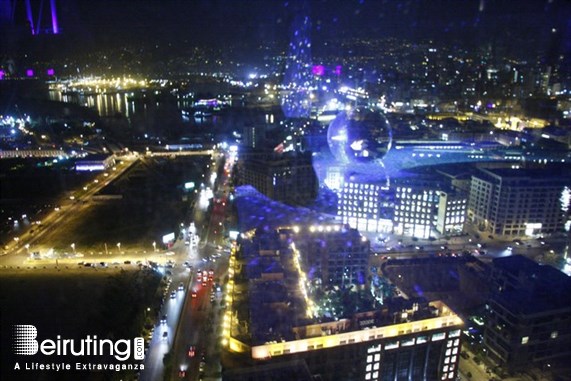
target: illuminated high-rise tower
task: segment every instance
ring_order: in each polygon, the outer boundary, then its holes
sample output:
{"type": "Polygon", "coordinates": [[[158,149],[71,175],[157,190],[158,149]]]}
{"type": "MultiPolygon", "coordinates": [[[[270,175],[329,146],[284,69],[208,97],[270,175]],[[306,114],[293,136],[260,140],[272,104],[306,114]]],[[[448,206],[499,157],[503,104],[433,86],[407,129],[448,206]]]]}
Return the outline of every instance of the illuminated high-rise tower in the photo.
{"type": "Polygon", "coordinates": [[[298,8],[292,23],[291,36],[285,69],[284,80],[284,85],[287,89],[281,100],[282,109],[286,117],[297,118],[308,118],[310,114],[311,103],[310,100],[310,90],[312,82],[311,61],[312,61],[311,50],[311,41],[310,37],[311,29],[311,23],[309,15],[309,7],[307,2],[303,2],[298,8]]]}

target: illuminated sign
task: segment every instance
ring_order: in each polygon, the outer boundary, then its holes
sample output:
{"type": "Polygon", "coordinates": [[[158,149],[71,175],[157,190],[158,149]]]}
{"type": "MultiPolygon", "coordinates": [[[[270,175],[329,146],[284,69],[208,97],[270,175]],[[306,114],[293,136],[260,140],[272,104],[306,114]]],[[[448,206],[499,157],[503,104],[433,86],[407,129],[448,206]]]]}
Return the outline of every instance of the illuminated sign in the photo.
{"type": "Polygon", "coordinates": [[[102,164],[92,164],[86,163],[88,164],[76,164],[76,171],[101,171],[105,170],[105,166],[102,164]]]}
{"type": "Polygon", "coordinates": [[[175,237],[174,231],[173,233],[171,233],[167,234],[162,237],[162,241],[164,244],[168,244],[170,242],[174,241],[175,237]]]}

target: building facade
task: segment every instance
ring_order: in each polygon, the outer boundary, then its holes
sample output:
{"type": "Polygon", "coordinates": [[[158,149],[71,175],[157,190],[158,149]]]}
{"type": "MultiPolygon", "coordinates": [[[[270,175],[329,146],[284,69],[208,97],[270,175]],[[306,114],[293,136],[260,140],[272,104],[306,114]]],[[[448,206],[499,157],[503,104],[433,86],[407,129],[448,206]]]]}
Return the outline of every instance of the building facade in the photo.
{"type": "Polygon", "coordinates": [[[274,200],[296,205],[311,203],[316,198],[318,189],[318,180],[312,164],[312,157],[310,152],[288,152],[283,154],[275,153],[247,153],[241,154],[237,169],[239,185],[252,185],[261,193],[274,200]]]}
{"type": "Polygon", "coordinates": [[[466,217],[468,199],[465,194],[452,190],[448,191],[438,191],[439,199],[437,212],[436,229],[439,233],[452,235],[461,233],[463,230],[466,217]]]}
{"type": "Polygon", "coordinates": [[[520,371],[532,366],[546,367],[557,362],[568,363],[571,359],[571,301],[571,279],[558,270],[550,266],[542,266],[530,259],[519,255],[494,259],[491,275],[492,295],[487,304],[487,314],[484,333],[484,344],[493,359],[511,371],[520,371]]]}
{"type": "Polygon", "coordinates": [[[402,176],[397,175],[389,181],[387,179],[379,180],[372,176],[350,176],[346,178],[339,193],[338,214],[343,222],[362,231],[384,233],[393,233],[405,236],[427,239],[437,232],[441,234],[457,234],[462,233],[466,216],[468,197],[467,193],[456,189],[449,178],[437,173],[422,174],[408,173],[403,173],[402,176]]]}
{"type": "Polygon", "coordinates": [[[495,169],[481,169],[472,178],[468,208],[468,221],[482,231],[501,238],[532,237],[554,233],[561,230],[564,224],[561,199],[564,188],[570,186],[570,176],[562,172],[545,169],[515,169],[497,168],[495,169]]]}
{"type": "Polygon", "coordinates": [[[341,218],[342,222],[347,224],[362,231],[385,233],[392,233],[393,229],[394,201],[394,194],[388,186],[386,181],[381,181],[350,178],[345,180],[339,193],[338,210],[338,214],[341,218]]]}
{"type": "Polygon", "coordinates": [[[394,218],[395,226],[395,233],[401,235],[427,239],[431,236],[432,229],[435,224],[436,215],[438,208],[438,201],[439,193],[434,189],[427,189],[423,187],[401,186],[397,186],[395,193],[395,214],[394,218]]]}

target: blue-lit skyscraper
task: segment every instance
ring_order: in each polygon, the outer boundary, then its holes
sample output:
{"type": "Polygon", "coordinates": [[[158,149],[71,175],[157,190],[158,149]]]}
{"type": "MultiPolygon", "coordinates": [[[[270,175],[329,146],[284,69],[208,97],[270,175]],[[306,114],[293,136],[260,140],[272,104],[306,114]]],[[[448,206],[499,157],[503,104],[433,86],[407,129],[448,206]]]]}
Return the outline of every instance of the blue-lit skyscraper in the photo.
{"type": "Polygon", "coordinates": [[[310,91],[312,82],[311,61],[312,63],[310,34],[311,32],[311,23],[309,15],[309,7],[307,2],[303,2],[296,11],[291,28],[291,35],[285,69],[283,85],[286,89],[281,99],[281,105],[285,116],[289,118],[309,118],[311,106],[310,91]]]}

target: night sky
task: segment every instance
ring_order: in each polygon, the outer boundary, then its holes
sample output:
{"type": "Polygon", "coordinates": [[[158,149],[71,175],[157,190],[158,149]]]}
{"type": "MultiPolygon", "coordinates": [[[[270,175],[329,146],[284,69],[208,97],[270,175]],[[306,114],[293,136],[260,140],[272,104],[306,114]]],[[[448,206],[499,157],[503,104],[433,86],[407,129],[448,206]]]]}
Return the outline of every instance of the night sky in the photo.
{"type": "MultiPolygon", "coordinates": [[[[185,43],[201,45],[224,46],[231,44],[246,45],[255,48],[268,45],[287,46],[291,21],[303,8],[309,9],[313,30],[312,38],[316,46],[326,41],[349,37],[379,37],[396,36],[416,40],[429,38],[445,43],[458,43],[473,46],[488,40],[513,46],[514,51],[540,48],[557,40],[559,50],[570,49],[571,33],[571,2],[567,0],[418,0],[399,1],[393,0],[324,0],[304,1],[309,7],[302,7],[303,1],[242,0],[58,0],[59,21],[63,36],[77,49],[91,49],[135,43],[140,44],[185,43]]],[[[12,24],[25,29],[24,2],[19,1],[12,24]]],[[[40,0],[31,0],[34,5],[40,0]]]]}

